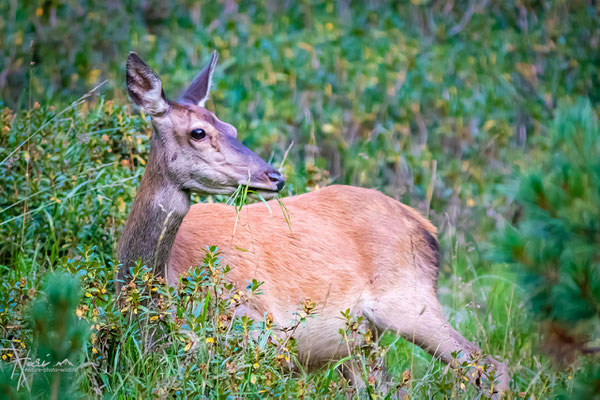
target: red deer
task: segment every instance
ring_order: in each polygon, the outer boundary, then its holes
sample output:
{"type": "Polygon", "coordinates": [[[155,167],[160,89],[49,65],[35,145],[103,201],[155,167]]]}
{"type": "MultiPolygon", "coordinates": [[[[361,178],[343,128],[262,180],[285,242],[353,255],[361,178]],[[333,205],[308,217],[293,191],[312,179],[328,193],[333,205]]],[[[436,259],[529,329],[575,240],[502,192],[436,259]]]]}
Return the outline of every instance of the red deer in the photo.
{"type": "MultiPolygon", "coordinates": [[[[151,116],[154,132],[147,166],[118,247],[118,256],[122,264],[119,274],[120,281],[127,279],[127,272],[135,261],[141,260],[171,284],[176,284],[180,276],[203,261],[206,245],[218,245],[225,262],[232,268],[226,277],[241,290],[253,279],[264,283],[261,287],[263,293],[244,306],[242,312],[260,321],[269,312],[278,326],[285,327],[293,323],[298,306],[308,298],[317,303],[316,315],[296,331],[299,361],[310,368],[347,356],[347,347],[341,344],[339,329],[345,327],[340,312],[348,309],[365,317],[379,332],[392,331],[415,343],[447,363],[454,362],[452,353],[459,354],[458,362],[466,361],[471,353],[480,351],[477,346],[466,339],[447,322],[436,296],[437,277],[440,259],[435,227],[415,210],[375,190],[346,186],[331,186],[309,193],[281,199],[291,219],[290,226],[276,201],[270,200],[270,208],[261,202],[244,206],[238,216],[234,207],[221,204],[190,204],[190,193],[209,194],[230,194],[240,185],[246,185],[268,198],[275,197],[284,184],[283,176],[237,140],[237,130],[204,108],[217,58],[214,52],[210,62],[196,77],[177,103],[166,99],[159,77],[135,53],[131,53],[127,63],[126,85],[131,99],[151,116]]],[[[510,378],[505,364],[487,356],[484,360],[496,370],[496,381],[493,387],[496,398],[509,388],[510,378]]],[[[345,372],[358,387],[362,381],[351,365],[345,372]]]]}

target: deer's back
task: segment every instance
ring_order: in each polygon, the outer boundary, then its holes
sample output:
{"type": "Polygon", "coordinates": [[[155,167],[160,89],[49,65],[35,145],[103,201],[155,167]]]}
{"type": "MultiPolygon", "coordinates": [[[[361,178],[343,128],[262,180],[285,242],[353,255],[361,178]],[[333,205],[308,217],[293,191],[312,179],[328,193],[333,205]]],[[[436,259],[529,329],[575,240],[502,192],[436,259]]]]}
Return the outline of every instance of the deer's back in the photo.
{"type": "MultiPolygon", "coordinates": [[[[172,284],[190,267],[201,263],[207,245],[217,245],[225,261],[232,269],[228,276],[241,290],[253,279],[265,282],[263,288],[267,298],[274,298],[276,302],[297,304],[307,297],[319,302],[348,303],[348,297],[365,295],[365,291],[383,291],[397,288],[398,281],[419,279],[430,281],[435,286],[438,263],[438,250],[434,227],[416,211],[375,190],[337,185],[304,194],[282,199],[286,211],[275,201],[268,201],[270,209],[262,202],[244,206],[236,219],[235,208],[221,204],[198,204],[191,207],[177,234],[170,260],[168,279],[172,284]],[[284,214],[287,210],[289,224],[284,214]]],[[[285,304],[263,304],[260,308],[277,308],[285,304]]]]}

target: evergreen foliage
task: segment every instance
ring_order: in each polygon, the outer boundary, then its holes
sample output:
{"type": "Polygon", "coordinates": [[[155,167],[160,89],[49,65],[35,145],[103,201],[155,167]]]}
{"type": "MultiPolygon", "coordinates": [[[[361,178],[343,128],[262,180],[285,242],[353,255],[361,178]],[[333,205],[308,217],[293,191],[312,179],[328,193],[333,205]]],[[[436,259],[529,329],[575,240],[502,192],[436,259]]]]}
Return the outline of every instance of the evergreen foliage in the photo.
{"type": "MultiPolygon", "coordinates": [[[[565,106],[558,111],[547,136],[540,139],[546,148],[542,157],[517,176],[520,182],[514,198],[520,206],[518,222],[515,227],[508,227],[503,235],[499,237],[496,250],[500,259],[513,265],[520,273],[522,283],[530,297],[531,308],[536,317],[545,324],[547,336],[547,349],[562,361],[573,361],[576,352],[592,353],[598,350],[589,346],[600,342],[600,129],[597,118],[588,102],[581,101],[574,106],[565,106]]],[[[580,383],[582,391],[592,393],[600,387],[600,371],[597,355],[595,367],[585,373],[589,386],[580,383]]]]}
{"type": "MultiPolygon", "coordinates": [[[[81,300],[81,292],[79,280],[72,274],[63,271],[47,275],[42,292],[38,293],[37,299],[31,304],[28,314],[27,323],[31,339],[30,344],[31,351],[22,353],[20,358],[19,352],[9,353],[19,359],[12,369],[4,363],[0,364],[0,392],[4,398],[26,398],[61,399],[79,398],[77,391],[78,377],[77,373],[84,355],[84,348],[89,336],[88,323],[76,316],[76,309],[81,300]],[[27,390],[18,391],[19,387],[27,390]],[[16,374],[13,368],[17,368],[16,374]]],[[[13,340],[20,351],[26,347],[21,340],[13,340]]]]}

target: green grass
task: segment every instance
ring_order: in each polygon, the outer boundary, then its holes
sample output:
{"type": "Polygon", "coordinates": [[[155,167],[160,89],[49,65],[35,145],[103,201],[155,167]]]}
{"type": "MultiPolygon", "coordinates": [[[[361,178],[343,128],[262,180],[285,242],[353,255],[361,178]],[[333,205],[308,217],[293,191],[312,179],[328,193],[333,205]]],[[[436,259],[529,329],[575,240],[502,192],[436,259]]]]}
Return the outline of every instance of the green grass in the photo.
{"type": "MultiPolygon", "coordinates": [[[[226,266],[218,265],[215,251],[176,288],[168,288],[139,269],[136,287],[129,287],[123,304],[114,298],[115,247],[142,174],[151,132],[149,121],[129,107],[124,86],[124,63],[129,50],[137,50],[161,76],[167,94],[173,97],[195,74],[214,48],[221,54],[209,107],[222,119],[236,126],[245,144],[281,170],[288,180],[283,196],[301,193],[335,182],[376,188],[422,211],[437,225],[443,254],[438,296],[451,323],[485,352],[508,360],[513,378],[511,396],[536,399],[575,396],[579,378],[591,359],[580,356],[574,364],[563,368],[543,354],[544,334],[528,311],[530,294],[520,285],[516,269],[491,261],[488,251],[495,233],[520,220],[520,210],[509,193],[515,174],[546,156],[545,138],[559,102],[572,103],[577,96],[589,99],[596,115],[599,111],[598,8],[585,1],[514,5],[494,2],[462,23],[470,4],[414,1],[406,4],[315,1],[295,2],[286,7],[269,2],[242,2],[230,9],[225,3],[165,5],[134,1],[110,6],[69,1],[59,7],[52,2],[27,2],[15,9],[14,2],[1,3],[0,103],[0,267],[0,344],[1,350],[0,392],[26,398],[35,393],[35,373],[12,372],[17,360],[40,348],[32,305],[52,291],[45,276],[66,272],[77,277],[83,294],[72,310],[90,327],[77,358],[77,373],[58,374],[74,397],[179,398],[243,396],[342,397],[357,393],[342,377],[334,364],[320,371],[290,371],[286,364],[295,357],[294,340],[277,337],[265,322],[228,318],[240,301],[226,284],[226,266]],[[72,103],[105,80],[93,95],[72,103]]],[[[451,370],[415,346],[390,335],[354,353],[370,376],[385,361],[396,385],[417,398],[476,397],[478,393],[451,370]]],[[[370,334],[349,323],[347,337],[370,334]]],[[[232,204],[241,207],[248,194],[240,191],[232,204]]],[[[228,201],[220,196],[195,201],[228,201]]]]}

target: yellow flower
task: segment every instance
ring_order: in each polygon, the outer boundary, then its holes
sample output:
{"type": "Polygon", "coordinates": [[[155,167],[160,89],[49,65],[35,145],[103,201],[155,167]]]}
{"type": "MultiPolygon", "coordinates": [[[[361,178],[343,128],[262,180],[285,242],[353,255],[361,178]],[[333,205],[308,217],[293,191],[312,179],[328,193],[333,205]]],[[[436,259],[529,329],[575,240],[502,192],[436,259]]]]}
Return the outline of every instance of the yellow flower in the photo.
{"type": "Polygon", "coordinates": [[[91,84],[97,81],[101,73],[101,70],[99,69],[94,69],[89,72],[87,81],[91,84]]]}
{"type": "Polygon", "coordinates": [[[253,366],[254,369],[257,369],[261,366],[257,363],[254,363],[253,366]]]}
{"type": "Polygon", "coordinates": [[[214,339],[211,337],[207,337],[206,339],[206,343],[214,343],[214,339]]]}
{"type": "Polygon", "coordinates": [[[93,353],[96,354],[98,353],[98,350],[96,348],[92,348],[93,353]]]}

